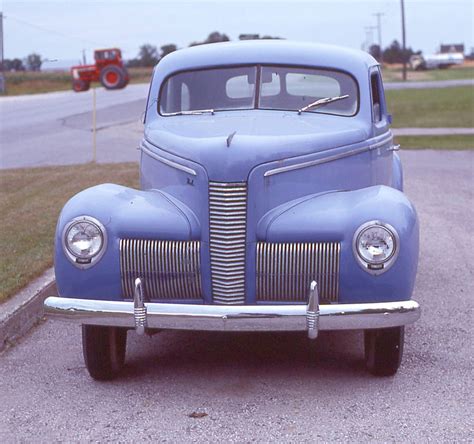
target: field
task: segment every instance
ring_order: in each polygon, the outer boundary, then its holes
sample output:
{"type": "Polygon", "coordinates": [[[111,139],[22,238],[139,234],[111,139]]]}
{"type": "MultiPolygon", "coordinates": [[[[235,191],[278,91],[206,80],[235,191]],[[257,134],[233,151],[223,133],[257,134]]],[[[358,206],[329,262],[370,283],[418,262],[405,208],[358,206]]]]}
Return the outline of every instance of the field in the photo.
{"type": "MultiPolygon", "coordinates": [[[[15,95],[41,93],[71,89],[71,77],[69,71],[60,71],[56,72],[5,72],[7,88],[7,95],[15,95]]],[[[424,71],[408,71],[408,81],[464,79],[474,78],[474,62],[467,61],[464,65],[452,67],[448,69],[424,71]]],[[[152,72],[152,68],[128,68],[131,79],[131,83],[148,83],[152,72]]],[[[384,82],[402,81],[402,69],[401,65],[385,65],[383,72],[384,82]]]]}
{"type": "Polygon", "coordinates": [[[389,112],[394,116],[393,123],[393,128],[408,127],[474,127],[474,88],[467,86],[465,87],[459,87],[432,89],[423,89],[389,90],[386,94],[389,112]]]}
{"type": "Polygon", "coordinates": [[[445,136],[395,136],[395,143],[400,145],[401,149],[405,150],[408,149],[430,149],[453,150],[474,150],[474,137],[467,135],[449,135],[445,136]]]}
{"type": "MultiPolygon", "coordinates": [[[[470,61],[466,61],[463,65],[451,67],[447,69],[438,69],[422,71],[413,71],[408,68],[407,75],[407,81],[431,81],[444,80],[467,79],[474,79],[474,62],[470,61]]],[[[384,82],[403,81],[402,70],[402,65],[397,64],[395,65],[385,65],[383,71],[383,76],[384,82]]]]}
{"type": "Polygon", "coordinates": [[[73,166],[4,170],[0,170],[0,223],[2,227],[0,231],[0,248],[4,252],[0,271],[0,303],[10,297],[53,264],[53,242],[56,223],[60,210],[68,199],[83,189],[100,183],[111,182],[134,187],[138,187],[138,167],[136,163],[123,163],[125,164],[102,165],[90,164],[73,166]],[[71,177],[76,178],[72,182],[71,177]]]}
{"type": "MultiPolygon", "coordinates": [[[[72,86],[71,74],[67,71],[63,71],[51,72],[47,71],[43,72],[28,72],[6,72],[5,74],[7,89],[6,95],[13,95],[32,94],[68,90],[72,90],[72,86]]],[[[130,77],[130,83],[149,83],[152,70],[151,68],[129,68],[128,70],[130,77]]],[[[95,86],[100,86],[98,82],[95,86]]]]}

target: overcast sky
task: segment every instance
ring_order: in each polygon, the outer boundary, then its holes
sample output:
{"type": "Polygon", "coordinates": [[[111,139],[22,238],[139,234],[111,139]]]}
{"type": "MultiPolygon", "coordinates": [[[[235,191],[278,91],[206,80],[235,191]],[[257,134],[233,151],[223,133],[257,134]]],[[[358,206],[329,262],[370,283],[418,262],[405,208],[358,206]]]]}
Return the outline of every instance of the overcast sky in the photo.
{"type": "MultiPolygon", "coordinates": [[[[188,46],[190,42],[204,40],[211,31],[226,33],[232,40],[237,40],[240,33],[256,33],[283,37],[287,39],[328,43],[360,48],[368,36],[365,27],[376,25],[375,12],[382,12],[382,43],[384,47],[394,39],[401,40],[400,0],[333,1],[327,0],[263,0],[167,1],[157,0],[141,1],[99,0],[95,1],[67,0],[44,1],[40,0],[19,1],[15,0],[2,0],[0,4],[5,17],[4,24],[4,52],[6,58],[23,57],[32,52],[36,52],[47,58],[78,60],[81,56],[82,48],[86,49],[90,61],[93,48],[117,46],[123,49],[125,58],[132,58],[136,56],[140,45],[147,42],[159,47],[167,43],[174,43],[181,47],[188,46]]],[[[441,43],[464,43],[468,53],[474,45],[473,16],[473,0],[405,0],[407,33],[407,45],[416,50],[420,49],[427,53],[434,53],[441,43]]],[[[373,38],[377,43],[377,31],[373,29],[373,38]]]]}

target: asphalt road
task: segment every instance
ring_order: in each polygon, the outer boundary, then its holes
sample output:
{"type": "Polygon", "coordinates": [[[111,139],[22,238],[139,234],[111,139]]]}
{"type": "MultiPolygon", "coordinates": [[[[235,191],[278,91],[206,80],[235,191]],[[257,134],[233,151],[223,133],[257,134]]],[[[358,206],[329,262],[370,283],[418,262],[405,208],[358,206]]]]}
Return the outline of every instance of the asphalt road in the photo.
{"type": "Polygon", "coordinates": [[[474,248],[473,172],[474,152],[440,152],[426,150],[402,152],[406,179],[406,192],[418,208],[421,226],[421,256],[414,298],[423,306],[422,319],[407,329],[404,360],[398,374],[392,378],[374,378],[364,371],[362,337],[360,332],[326,332],[313,344],[308,343],[304,334],[239,334],[163,332],[150,338],[142,338],[129,331],[126,370],[120,379],[109,383],[97,383],[88,376],[81,355],[80,327],[50,320],[37,328],[19,344],[0,356],[0,442],[100,441],[221,442],[279,441],[303,442],[326,441],[371,442],[472,442],[474,438],[472,407],[473,377],[472,311],[474,248]],[[193,412],[206,413],[202,418],[189,417],[193,412]]]}
{"type": "MultiPolygon", "coordinates": [[[[13,168],[52,165],[65,165],[89,162],[93,159],[92,112],[93,95],[91,91],[80,93],[62,92],[24,96],[0,98],[0,168],[13,168]]],[[[145,109],[148,85],[129,85],[125,90],[109,91],[98,87],[96,91],[97,117],[97,160],[104,163],[109,162],[136,161],[139,157],[136,149],[142,136],[143,128],[140,122],[142,114],[145,109]],[[127,128],[132,123],[133,129],[127,128]]]]}
{"type": "MultiPolygon", "coordinates": [[[[81,93],[68,91],[54,93],[0,98],[0,169],[85,163],[93,160],[92,125],[92,91],[81,93]]],[[[148,90],[148,84],[130,85],[123,90],[109,91],[97,87],[97,119],[96,154],[97,161],[102,163],[132,161],[138,161],[139,155],[136,149],[142,137],[143,127],[140,122],[145,107],[148,90]]],[[[448,87],[463,85],[474,85],[474,79],[428,82],[386,83],[386,89],[448,87]]]]}

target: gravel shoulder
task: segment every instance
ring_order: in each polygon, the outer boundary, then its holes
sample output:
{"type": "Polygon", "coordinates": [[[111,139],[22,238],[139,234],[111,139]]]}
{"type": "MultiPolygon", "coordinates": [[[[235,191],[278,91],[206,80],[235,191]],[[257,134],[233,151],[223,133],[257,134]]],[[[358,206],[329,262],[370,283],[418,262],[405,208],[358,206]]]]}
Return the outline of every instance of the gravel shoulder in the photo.
{"type": "Polygon", "coordinates": [[[126,373],[118,381],[99,384],[88,377],[82,359],[79,327],[49,320],[37,328],[15,347],[0,355],[0,442],[105,441],[215,442],[272,441],[312,442],[316,441],[389,442],[472,441],[474,427],[471,409],[473,354],[472,336],[473,252],[473,215],[474,152],[426,151],[401,152],[405,168],[406,191],[417,207],[421,226],[421,255],[414,297],[423,307],[422,319],[407,329],[405,356],[400,372],[393,378],[373,378],[363,368],[362,334],[358,332],[332,332],[321,334],[316,344],[307,343],[304,334],[226,334],[183,332],[164,332],[150,338],[140,338],[130,331],[126,373]],[[207,413],[202,419],[189,417],[194,412],[207,413]]]}

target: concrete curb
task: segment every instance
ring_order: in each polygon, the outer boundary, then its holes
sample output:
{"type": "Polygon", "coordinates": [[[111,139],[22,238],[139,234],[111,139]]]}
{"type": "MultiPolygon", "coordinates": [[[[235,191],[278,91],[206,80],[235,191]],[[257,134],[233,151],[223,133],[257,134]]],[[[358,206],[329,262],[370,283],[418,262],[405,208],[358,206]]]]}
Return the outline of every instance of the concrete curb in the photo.
{"type": "Polygon", "coordinates": [[[12,298],[0,306],[0,352],[6,349],[25,334],[43,318],[43,301],[48,296],[57,295],[57,291],[55,282],[54,269],[50,268],[41,276],[33,281],[25,288],[12,298]]]}

